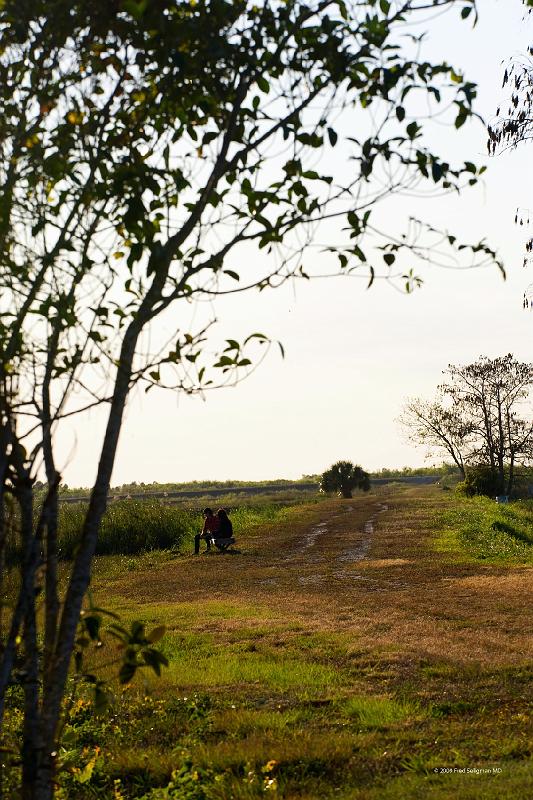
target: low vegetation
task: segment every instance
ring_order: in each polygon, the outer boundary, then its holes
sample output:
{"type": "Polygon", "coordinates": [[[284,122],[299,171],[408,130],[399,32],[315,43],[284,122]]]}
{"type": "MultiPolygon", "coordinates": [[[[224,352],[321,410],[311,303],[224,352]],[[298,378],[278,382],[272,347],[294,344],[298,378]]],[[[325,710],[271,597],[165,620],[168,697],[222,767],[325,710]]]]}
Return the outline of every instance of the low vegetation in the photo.
{"type": "Polygon", "coordinates": [[[437,516],[435,522],[439,530],[439,539],[441,547],[465,558],[472,558],[489,563],[497,563],[517,565],[522,564],[533,565],[533,501],[517,501],[506,504],[499,504],[488,498],[479,496],[468,499],[454,497],[448,508],[437,516]]]}
{"type": "MultiPolygon", "coordinates": [[[[199,532],[203,523],[201,508],[192,508],[174,504],[170,505],[157,500],[124,500],[110,504],[103,519],[96,549],[96,555],[133,555],[160,550],[171,550],[177,553],[191,551],[194,534],[199,532]]],[[[236,530],[248,534],[258,525],[283,519],[287,508],[295,504],[295,500],[272,502],[268,496],[260,496],[249,504],[232,506],[224,502],[229,509],[236,530]]],[[[61,505],[59,520],[58,545],[60,559],[71,559],[77,548],[86,508],[83,503],[61,505]]],[[[13,540],[8,548],[8,562],[13,562],[18,555],[13,540]]],[[[230,496],[217,499],[222,502],[227,500],[242,504],[242,498],[230,496]]]]}
{"type": "MultiPolygon", "coordinates": [[[[92,657],[95,674],[109,680],[114,696],[110,707],[94,714],[91,685],[70,682],[60,760],[58,800],[249,800],[266,796],[286,800],[403,800],[408,797],[438,800],[504,800],[526,796],[533,777],[528,709],[531,672],[523,640],[530,623],[525,601],[531,574],[523,569],[530,546],[532,508],[526,502],[501,506],[483,498],[463,499],[434,487],[391,487],[346,501],[335,499],[292,507],[238,508],[232,513],[242,554],[194,558],[169,550],[123,555],[100,555],[95,561],[94,598],[128,625],[138,619],[150,630],[163,623],[168,631],[159,644],[168,663],[159,680],[147,673],[122,686],[113,682],[116,642],[104,630],[92,657]],[[495,557],[493,545],[480,553],[474,535],[504,537],[524,548],[495,557]],[[365,536],[365,522],[373,517],[375,528],[365,551],[357,549],[365,536]]],[[[12,687],[0,774],[5,797],[15,797],[19,766],[14,756],[20,737],[23,697],[18,687],[12,687]]]]}

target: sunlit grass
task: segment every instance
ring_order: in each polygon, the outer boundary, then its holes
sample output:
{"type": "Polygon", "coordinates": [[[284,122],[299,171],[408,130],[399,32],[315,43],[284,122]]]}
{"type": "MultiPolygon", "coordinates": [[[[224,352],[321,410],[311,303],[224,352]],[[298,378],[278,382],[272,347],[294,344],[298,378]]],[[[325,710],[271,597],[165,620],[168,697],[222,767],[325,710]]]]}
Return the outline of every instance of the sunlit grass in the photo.
{"type": "Polygon", "coordinates": [[[194,602],[147,602],[133,607],[130,601],[124,600],[119,597],[109,598],[108,605],[111,610],[119,611],[122,618],[126,621],[137,619],[143,622],[152,622],[165,625],[170,629],[190,625],[194,623],[201,625],[206,621],[261,621],[265,622],[278,618],[283,619],[281,612],[277,614],[271,607],[211,599],[194,602]]]}
{"type": "Polygon", "coordinates": [[[173,633],[165,637],[163,650],[169,661],[169,668],[165,672],[164,681],[170,682],[180,688],[187,687],[202,688],[206,687],[251,684],[256,684],[275,691],[298,690],[315,694],[320,693],[338,684],[340,679],[339,672],[331,667],[310,661],[287,656],[288,653],[241,648],[235,645],[220,647],[211,635],[181,635],[173,633]]]}
{"type": "MultiPolygon", "coordinates": [[[[86,763],[97,746],[102,748],[92,779],[81,785],[68,770],[59,777],[67,800],[163,800],[248,800],[268,796],[289,800],[405,800],[505,799],[526,796],[533,774],[525,762],[531,752],[526,705],[531,672],[521,658],[521,632],[525,625],[521,596],[526,570],[480,565],[458,538],[459,522],[504,523],[521,530],[522,519],[506,516],[517,509],[459,501],[447,529],[456,551],[435,555],[433,518],[452,514],[455,496],[435,490],[387,494],[390,511],[380,517],[373,537],[374,560],[354,565],[354,573],[372,563],[371,581],[338,584],[333,578],[316,586],[299,585],[300,570],[329,570],[327,555],[331,547],[333,565],[342,545],[373,511],[374,498],[365,498],[346,519],[342,503],[286,510],[260,523],[253,514],[240,520],[247,533],[241,556],[197,559],[171,550],[97,557],[93,586],[95,602],[119,614],[125,626],[138,619],[150,630],[164,624],[168,632],[158,644],[170,662],[159,679],[146,669],[126,687],[118,686],[115,666],[93,672],[109,680],[116,697],[112,707],[99,718],[92,712],[90,684],[82,688],[83,703],[67,716],[67,733],[76,748],[77,765],[86,763]],[[303,557],[299,542],[316,520],[329,513],[338,526],[317,559],[303,557]],[[493,774],[433,773],[435,767],[503,769],[493,774]],[[469,564],[456,565],[458,555],[469,564]]],[[[104,635],[104,646],[94,649],[94,658],[104,664],[121,654],[112,638],[104,635]]],[[[20,718],[10,712],[6,726],[8,747],[20,738],[20,718]]]]}
{"type": "Polygon", "coordinates": [[[410,718],[423,716],[420,704],[399,702],[391,698],[369,697],[360,696],[351,698],[344,704],[343,711],[348,717],[353,718],[362,728],[386,728],[392,725],[403,722],[410,718]]]}
{"type": "Polygon", "coordinates": [[[529,501],[519,501],[508,504],[498,504],[489,498],[481,497],[466,499],[453,496],[452,501],[447,509],[443,509],[435,519],[435,525],[438,531],[437,547],[442,551],[456,554],[460,558],[470,557],[490,563],[513,564],[533,564],[533,503],[529,501]]]}

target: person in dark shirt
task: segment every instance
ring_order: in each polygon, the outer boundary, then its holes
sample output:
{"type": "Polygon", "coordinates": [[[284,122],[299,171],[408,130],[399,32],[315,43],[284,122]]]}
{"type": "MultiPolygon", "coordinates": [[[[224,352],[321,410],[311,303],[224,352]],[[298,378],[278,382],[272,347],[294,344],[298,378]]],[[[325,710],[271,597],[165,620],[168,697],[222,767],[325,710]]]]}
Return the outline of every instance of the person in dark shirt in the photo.
{"type": "Polygon", "coordinates": [[[201,533],[195,535],[195,554],[199,554],[200,546],[200,540],[203,539],[206,541],[206,552],[210,550],[211,542],[211,538],[217,538],[220,525],[219,516],[214,514],[211,508],[205,508],[203,512],[204,520],[204,524],[201,533]]]}
{"type": "Polygon", "coordinates": [[[233,537],[233,529],[231,521],[229,518],[225,509],[218,509],[217,515],[219,522],[219,527],[217,533],[217,538],[228,539],[233,537]]]}

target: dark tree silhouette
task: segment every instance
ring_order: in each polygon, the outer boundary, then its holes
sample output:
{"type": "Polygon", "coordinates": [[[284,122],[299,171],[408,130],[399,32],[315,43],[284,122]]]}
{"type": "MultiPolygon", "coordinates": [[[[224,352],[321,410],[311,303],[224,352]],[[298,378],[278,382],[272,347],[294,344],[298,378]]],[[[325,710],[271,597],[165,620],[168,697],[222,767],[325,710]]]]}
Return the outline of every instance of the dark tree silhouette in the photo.
{"type": "Polygon", "coordinates": [[[451,456],[462,472],[482,466],[486,468],[499,494],[511,494],[514,485],[516,465],[529,464],[533,461],[533,426],[531,419],[530,393],[533,386],[533,364],[518,362],[512,354],[493,359],[481,357],[475,362],[467,365],[449,366],[445,373],[447,381],[440,386],[437,403],[427,403],[421,399],[409,401],[401,420],[408,429],[411,439],[431,448],[438,447],[451,456]]]}
{"type": "MultiPolygon", "coordinates": [[[[533,138],[533,44],[522,57],[511,59],[504,70],[503,79],[503,88],[511,92],[503,105],[497,108],[495,118],[488,126],[488,154],[494,156],[510,149],[514,149],[533,138]]],[[[530,210],[518,208],[515,215],[515,224],[522,226],[530,226],[530,210]]],[[[533,299],[533,285],[529,285],[524,293],[523,300],[523,308],[529,308],[533,299]]],[[[526,267],[533,251],[533,237],[529,236],[526,242],[524,265],[526,267]]],[[[527,14],[531,14],[533,9],[533,0],[522,0],[527,9],[527,14]]]]}
{"type": "Polygon", "coordinates": [[[365,491],[369,491],[370,487],[370,479],[368,474],[359,466],[347,461],[339,461],[332,465],[328,470],[323,473],[320,483],[320,490],[324,493],[336,493],[347,499],[351,498],[354,489],[359,489],[365,491]]]}
{"type": "Polygon", "coordinates": [[[503,82],[503,88],[511,88],[511,93],[506,103],[507,108],[497,107],[496,118],[488,127],[488,150],[490,155],[495,155],[507,149],[516,147],[520,144],[533,138],[533,59],[533,45],[526,55],[510,62],[504,71],[503,82]]]}
{"type": "Polygon", "coordinates": [[[428,457],[436,452],[443,453],[450,457],[457,468],[464,481],[465,475],[465,465],[468,461],[469,453],[471,449],[473,429],[471,421],[465,417],[463,410],[457,406],[447,404],[445,398],[440,394],[436,401],[429,402],[418,398],[412,399],[405,404],[399,421],[407,433],[408,439],[414,443],[424,445],[428,451],[428,457]]]}

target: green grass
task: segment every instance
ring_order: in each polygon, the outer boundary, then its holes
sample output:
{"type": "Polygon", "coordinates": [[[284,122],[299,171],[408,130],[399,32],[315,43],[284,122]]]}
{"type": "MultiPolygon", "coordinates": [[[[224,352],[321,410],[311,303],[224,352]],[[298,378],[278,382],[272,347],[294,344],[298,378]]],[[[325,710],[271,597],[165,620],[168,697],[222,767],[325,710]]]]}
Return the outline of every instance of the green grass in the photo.
{"type": "Polygon", "coordinates": [[[518,501],[507,504],[498,504],[489,498],[477,497],[470,499],[461,498],[453,495],[450,506],[439,513],[434,522],[438,532],[438,549],[489,563],[515,565],[524,564],[533,565],[533,501],[518,501]]]}
{"type": "Polygon", "coordinates": [[[422,713],[421,709],[418,704],[401,702],[390,698],[368,697],[361,696],[348,699],[343,710],[349,717],[354,719],[361,727],[371,729],[382,729],[405,721],[422,713]]]}
{"type": "MultiPolygon", "coordinates": [[[[242,621],[248,623],[256,619],[260,620],[266,625],[270,625],[272,620],[283,617],[281,611],[278,616],[271,608],[257,604],[246,604],[229,601],[210,599],[191,602],[146,603],[132,607],[131,601],[116,600],[111,605],[111,610],[118,610],[125,621],[136,619],[149,623],[153,623],[163,620],[169,629],[185,627],[202,621],[207,622],[242,621]]],[[[254,630],[248,628],[250,635],[255,635],[254,630]]]]}
{"type": "MultiPolygon", "coordinates": [[[[176,505],[167,505],[160,501],[123,500],[111,504],[103,518],[96,551],[97,555],[120,555],[133,556],[160,550],[171,550],[175,553],[191,548],[194,535],[201,530],[203,519],[199,512],[176,505]]],[[[294,513],[294,507],[278,503],[264,502],[230,508],[232,522],[236,536],[252,533],[259,525],[284,521],[294,513]]],[[[60,554],[63,559],[71,559],[75,553],[83,523],[86,506],[81,504],[63,504],[60,509],[58,538],[60,554]]],[[[123,560],[122,567],[131,571],[145,566],[145,561],[137,563],[135,559],[123,560]]]]}
{"type": "MultiPolygon", "coordinates": [[[[66,715],[58,800],[252,800],[269,797],[281,800],[453,800],[509,800],[527,795],[533,776],[528,710],[531,669],[524,664],[465,663],[443,651],[437,658],[403,647],[400,635],[390,649],[376,645],[365,632],[365,608],[351,626],[340,629],[327,616],[328,604],[341,610],[346,600],[333,585],[328,596],[316,595],[313,615],[291,587],[265,592],[239,591],[240,570],[261,569],[261,559],[186,559],[174,551],[155,551],[136,554],[97,556],[93,591],[99,603],[120,614],[125,625],[140,619],[149,630],[164,623],[168,632],[159,644],[170,662],[159,680],[150,673],[138,675],[129,687],[116,686],[113,705],[98,717],[89,701],[91,686],[83,686],[66,715]],[[154,580],[168,566],[177,580],[164,600],[144,602],[120,595],[130,576],[138,582],[154,580]],[[221,574],[231,566],[235,583],[210,597],[203,582],[208,573],[221,574]]],[[[527,503],[502,507],[488,501],[465,501],[434,491],[440,511],[441,543],[452,549],[451,556],[442,556],[452,575],[455,558],[476,558],[470,530],[490,531],[524,548],[530,528],[527,503]]],[[[232,515],[257,544],[268,529],[282,536],[309,519],[303,508],[256,511],[254,507],[232,515]]],[[[21,687],[12,687],[2,746],[9,761],[9,748],[19,748],[23,700],[21,687]]],[[[410,602],[403,592],[385,596],[375,591],[372,601],[384,622],[394,626],[399,607],[410,602]]],[[[5,796],[18,800],[15,789],[17,761],[0,775],[5,796]]],[[[103,663],[118,650],[106,636],[104,646],[94,651],[103,663]]],[[[435,516],[436,506],[413,505],[405,518],[411,520],[419,513],[435,516]]],[[[435,554],[419,545],[424,564],[435,561],[435,554]]],[[[524,563],[512,550],[509,563],[524,563]]]]}

